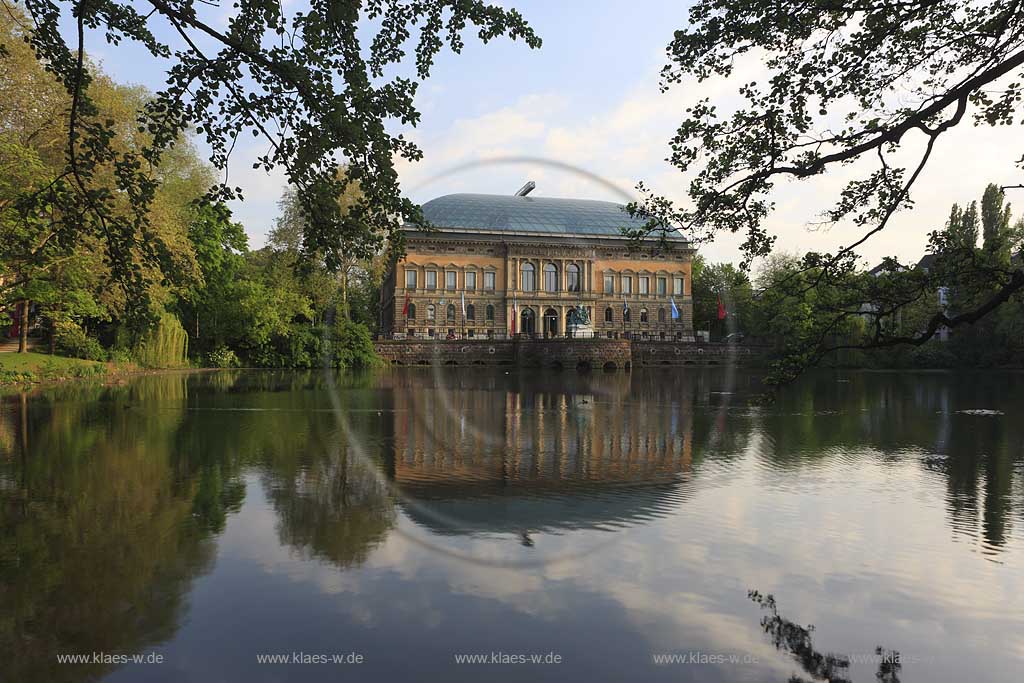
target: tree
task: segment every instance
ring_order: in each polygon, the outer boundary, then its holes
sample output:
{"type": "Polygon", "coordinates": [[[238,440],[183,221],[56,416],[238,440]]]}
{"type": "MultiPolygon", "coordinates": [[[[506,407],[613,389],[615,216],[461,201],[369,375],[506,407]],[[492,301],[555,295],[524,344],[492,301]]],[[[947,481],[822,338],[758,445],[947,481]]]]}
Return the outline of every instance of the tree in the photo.
{"type": "Polygon", "coordinates": [[[1010,256],[1010,244],[1011,208],[1009,204],[1004,205],[1004,192],[997,184],[989,184],[985,189],[982,200],[981,209],[981,215],[983,231],[983,247],[991,257],[1005,264],[1009,264],[1010,256]]]}
{"type": "MultiPolygon", "coordinates": [[[[670,89],[690,76],[698,82],[734,76],[739,58],[756,55],[767,74],[752,80],[743,79],[735,91],[741,104],[727,112],[706,98],[689,108],[671,143],[671,163],[691,176],[688,205],[680,207],[640,186],[643,200],[630,206],[631,212],[649,218],[646,227],[630,234],[638,238],[680,226],[700,241],[722,231],[744,233],[744,265],[770,252],[775,239],[766,226],[776,185],[789,180],[802,181],[842,168],[859,171],[824,212],[824,222],[857,230],[836,253],[816,255],[802,264],[802,271],[816,273],[806,286],[838,285],[857,270],[857,248],[886,228],[894,213],[912,206],[911,191],[946,132],[967,120],[986,125],[1011,124],[1020,109],[1021,85],[1013,80],[1024,65],[1024,7],[1017,3],[947,0],[805,2],[801,0],[700,0],[690,10],[688,27],[677,31],[668,47],[669,64],[662,70],[662,89],[670,89]],[[904,167],[901,162],[911,154],[915,161],[904,167]]],[[[940,312],[916,335],[898,343],[922,343],[943,326],[952,328],[977,322],[1024,287],[1024,272],[1019,267],[975,272],[971,260],[958,261],[959,277],[987,277],[994,285],[990,299],[952,317],[940,312]]],[[[887,347],[894,341],[884,335],[863,340],[864,347],[887,347]]]]}
{"type": "MultiPolygon", "coordinates": [[[[33,35],[25,15],[6,5],[0,16],[0,45],[6,46],[0,56],[0,100],[4,105],[0,111],[0,252],[0,305],[20,300],[22,311],[28,311],[30,301],[39,312],[42,324],[50,333],[50,347],[89,357],[106,356],[95,340],[86,341],[86,327],[138,314],[137,319],[158,319],[180,289],[199,275],[186,231],[189,210],[214,181],[212,171],[200,161],[193,147],[184,140],[164,154],[160,167],[149,171],[158,182],[151,198],[144,232],[150,240],[146,248],[128,247],[121,256],[140,284],[137,298],[117,286],[107,236],[83,232],[76,216],[67,212],[70,188],[65,177],[65,152],[71,124],[69,109],[73,99],[36,58],[27,42],[33,35]],[[146,251],[158,255],[158,260],[146,259],[146,251]]],[[[117,155],[146,147],[149,134],[138,130],[137,113],[152,97],[143,88],[118,85],[93,66],[88,91],[95,113],[115,135],[106,143],[117,155]]],[[[126,170],[104,163],[93,164],[86,187],[98,197],[126,170]]],[[[123,217],[135,212],[128,197],[115,193],[105,200],[111,213],[123,217]]],[[[146,330],[140,324],[134,331],[138,339],[146,330]]]]}
{"type": "Polygon", "coordinates": [[[694,325],[696,329],[714,329],[719,336],[731,331],[751,331],[753,320],[752,303],[753,291],[749,276],[745,272],[729,263],[708,263],[701,255],[694,256],[692,268],[692,296],[694,303],[694,325]],[[720,299],[727,312],[728,323],[720,323],[718,317],[718,303],[720,299]]]}
{"type": "MultiPolygon", "coordinates": [[[[26,191],[18,206],[25,217],[52,206],[67,241],[93,236],[101,241],[114,278],[129,299],[149,310],[147,272],[137,267],[137,258],[163,267],[167,257],[160,235],[151,231],[151,213],[161,179],[154,170],[191,129],[206,138],[215,168],[225,170],[238,137],[253,134],[266,140],[270,149],[256,164],[268,170],[282,166],[316,227],[304,235],[304,253],[321,253],[333,268],[340,248],[363,257],[379,249],[379,233],[367,233],[366,226],[378,226],[387,237],[406,219],[420,220],[417,208],[400,194],[394,159],[418,160],[422,152],[402,135],[388,132],[388,121],[414,125],[420,118],[413,101],[419,81],[428,77],[434,58],[445,46],[459,53],[470,25],[484,43],[503,34],[538,48],[540,41],[517,12],[487,5],[480,0],[376,0],[364,4],[313,0],[307,10],[287,10],[281,0],[235,3],[223,31],[205,19],[204,4],[195,0],[144,0],[143,5],[117,0],[23,0],[28,17],[23,29],[38,61],[61,83],[68,99],[66,135],[62,145],[61,168],[52,183],[26,191]],[[124,43],[136,43],[166,70],[166,87],[139,108],[133,144],[123,144],[128,129],[103,116],[90,87],[96,75],[87,58],[87,48],[103,39],[115,51],[124,43]],[[364,199],[343,217],[335,200],[349,181],[359,182],[364,199]],[[415,74],[409,77],[397,69],[412,52],[415,74]],[[342,160],[349,165],[349,175],[339,179],[334,168],[342,160]]],[[[239,197],[239,190],[221,182],[210,188],[207,198],[214,202],[239,197]]]]}
{"type": "Polygon", "coordinates": [[[961,209],[958,204],[953,204],[945,228],[950,237],[951,242],[959,247],[972,249],[976,247],[978,238],[977,225],[977,210],[976,203],[972,202],[966,211],[961,209]]]}
{"type": "Polygon", "coordinates": [[[232,221],[230,212],[225,206],[205,204],[192,206],[188,232],[188,237],[194,249],[201,277],[194,280],[182,294],[179,310],[190,336],[189,347],[194,355],[201,356],[238,338],[244,325],[240,305],[242,300],[240,282],[246,263],[245,256],[248,251],[247,237],[241,224],[232,221]]]}
{"type": "MultiPolygon", "coordinates": [[[[395,254],[394,250],[379,250],[367,256],[359,256],[344,247],[336,251],[336,268],[330,268],[326,259],[320,252],[303,259],[300,249],[308,232],[315,231],[316,218],[304,210],[298,193],[293,189],[288,189],[279,203],[280,215],[269,239],[269,245],[288,254],[295,268],[301,268],[309,296],[313,301],[314,309],[322,316],[329,311],[335,311],[338,318],[349,318],[370,326],[376,326],[380,283],[383,277],[386,264],[395,254]]],[[[344,217],[363,199],[358,183],[344,183],[345,189],[336,200],[344,217]]],[[[347,168],[339,167],[337,172],[340,177],[347,175],[347,168]]],[[[372,226],[366,226],[367,233],[376,232],[372,226]]],[[[378,235],[383,245],[383,235],[378,235]]]]}

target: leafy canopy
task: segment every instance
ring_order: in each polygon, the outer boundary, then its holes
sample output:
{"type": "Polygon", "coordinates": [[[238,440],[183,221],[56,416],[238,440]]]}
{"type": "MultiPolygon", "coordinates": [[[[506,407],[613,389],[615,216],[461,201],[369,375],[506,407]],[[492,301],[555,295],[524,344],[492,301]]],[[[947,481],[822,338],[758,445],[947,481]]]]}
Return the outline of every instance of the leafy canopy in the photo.
{"type": "MultiPolygon", "coordinates": [[[[343,247],[349,256],[370,255],[405,220],[419,220],[417,208],[400,194],[394,160],[418,160],[422,153],[410,140],[389,131],[389,124],[416,125],[420,116],[413,103],[419,81],[428,77],[434,59],[444,47],[460,52],[468,29],[484,42],[504,35],[538,48],[540,41],[518,13],[472,0],[366,0],[361,2],[311,1],[307,10],[288,12],[281,0],[239,0],[231,5],[225,28],[213,17],[228,8],[212,8],[200,0],[144,0],[140,3],[112,0],[0,0],[8,13],[23,5],[29,21],[24,30],[37,59],[62,85],[69,98],[67,139],[62,144],[63,168],[53,182],[28,194],[18,203],[26,219],[51,209],[64,218],[60,235],[68,241],[90,234],[102,239],[112,271],[127,292],[144,291],[146,275],[138,260],[166,260],[160,236],[151,229],[150,214],[160,179],[157,170],[167,153],[191,130],[206,138],[215,168],[226,172],[232,150],[241,135],[254,135],[266,141],[268,150],[255,164],[266,169],[283,168],[312,221],[302,247],[334,266],[343,247]],[[103,41],[115,48],[128,41],[142,46],[166,72],[166,85],[139,110],[137,136],[124,145],[125,130],[101,115],[89,87],[94,78],[86,52],[103,41]],[[358,181],[363,200],[342,215],[336,201],[348,181],[358,181]],[[413,76],[394,75],[411,59],[413,76]],[[334,173],[339,162],[349,167],[346,177],[334,173]]],[[[221,201],[239,197],[240,190],[226,182],[226,175],[208,191],[208,200],[221,201]]]]}
{"type": "MultiPolygon", "coordinates": [[[[707,96],[688,108],[671,142],[670,162],[689,178],[688,202],[681,206],[640,186],[642,200],[629,207],[633,213],[650,219],[645,227],[630,234],[638,239],[680,226],[700,243],[723,231],[743,234],[744,266],[771,253],[776,238],[766,226],[774,207],[773,196],[780,183],[805,181],[823,174],[840,172],[854,176],[822,209],[824,225],[851,231],[835,253],[809,254],[774,286],[787,285],[779,301],[812,301],[810,290],[821,287],[844,295],[818,297],[822,339],[881,299],[892,316],[903,306],[934,296],[939,275],[942,287],[981,278],[989,295],[970,310],[938,311],[917,331],[888,336],[880,331],[854,343],[865,347],[928,341],[939,329],[974,323],[1024,289],[1024,272],[1008,258],[1014,247],[1003,240],[1008,216],[998,187],[986,194],[981,206],[951,215],[952,235],[937,230],[929,247],[935,254],[948,253],[938,274],[928,277],[897,275],[907,270],[896,263],[891,276],[849,288],[859,269],[857,248],[885,228],[895,213],[913,206],[911,192],[945,133],[964,122],[998,127],[1020,122],[1022,87],[1019,79],[1024,63],[1024,5],[994,0],[699,0],[689,11],[689,26],[677,31],[667,49],[668,62],[661,73],[664,91],[688,82],[733,82],[736,105],[728,109],[707,96]],[[980,227],[1001,268],[973,252],[980,227]],[[758,64],[757,76],[751,80],[740,67],[747,59],[758,64]]],[[[820,349],[806,350],[805,357],[817,357],[820,349]]]]}

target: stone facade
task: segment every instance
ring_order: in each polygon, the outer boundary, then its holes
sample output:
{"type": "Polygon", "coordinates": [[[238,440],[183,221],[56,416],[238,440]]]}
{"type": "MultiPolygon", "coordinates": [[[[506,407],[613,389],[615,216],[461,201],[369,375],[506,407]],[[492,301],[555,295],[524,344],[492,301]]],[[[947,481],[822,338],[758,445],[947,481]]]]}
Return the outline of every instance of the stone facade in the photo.
{"type": "Polygon", "coordinates": [[[667,252],[631,250],[624,241],[617,244],[591,244],[575,235],[569,244],[542,238],[497,239],[489,240],[437,232],[406,234],[406,256],[389,270],[382,295],[382,331],[389,336],[410,337],[506,338],[516,333],[542,337],[565,337],[567,317],[572,306],[583,306],[589,313],[596,336],[614,339],[628,337],[690,341],[693,337],[691,282],[692,249],[680,246],[667,252]],[[680,318],[672,318],[673,300],[680,318]],[[515,324],[512,320],[514,306],[517,310],[515,324]],[[461,308],[465,296],[466,316],[461,308]]]}
{"type": "Polygon", "coordinates": [[[380,340],[376,342],[376,352],[393,365],[511,365],[525,367],[600,369],[629,369],[642,366],[720,366],[735,365],[758,366],[765,364],[766,347],[742,344],[701,343],[620,339],[564,339],[532,340],[518,339],[496,340],[477,339],[469,340],[380,340]]]}

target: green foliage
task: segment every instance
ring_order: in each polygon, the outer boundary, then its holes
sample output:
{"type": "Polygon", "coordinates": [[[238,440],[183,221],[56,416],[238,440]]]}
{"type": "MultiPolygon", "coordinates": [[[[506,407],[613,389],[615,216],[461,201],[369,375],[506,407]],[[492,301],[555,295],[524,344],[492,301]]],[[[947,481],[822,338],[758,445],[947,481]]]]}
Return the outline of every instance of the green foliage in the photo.
{"type": "Polygon", "coordinates": [[[989,187],[980,203],[950,212],[949,234],[932,241],[931,249],[944,260],[938,273],[900,275],[898,269],[875,281],[859,277],[859,248],[886,228],[896,213],[914,207],[913,191],[949,130],[966,122],[1006,129],[1020,118],[1023,90],[1014,79],[1024,65],[1024,11],[1018,4],[983,0],[931,0],[927,2],[820,3],[801,0],[699,0],[691,5],[686,25],[675,31],[667,49],[668,63],[661,72],[663,91],[711,81],[720,98],[705,97],[687,108],[670,144],[669,161],[687,178],[688,198],[680,206],[640,185],[641,200],[629,206],[630,213],[649,219],[645,227],[628,234],[633,240],[679,228],[697,244],[729,232],[742,234],[743,267],[772,253],[776,236],[770,228],[779,186],[821,181],[830,172],[845,175],[839,190],[825,195],[820,226],[852,231],[836,240],[843,245],[833,253],[807,254],[786,282],[798,284],[779,297],[778,303],[794,303],[794,311],[781,311],[794,334],[788,355],[795,370],[833,350],[870,346],[888,349],[904,344],[918,344],[941,328],[974,325],[1024,290],[1024,268],[1010,257],[1005,238],[1009,215],[998,186],[989,187]],[[938,289],[954,283],[989,295],[961,299],[965,305],[948,317],[935,300],[938,289]],[[871,320],[871,329],[850,336],[843,328],[858,318],[871,320]],[[973,255],[980,227],[989,257],[973,255]],[[905,317],[922,321],[920,329],[906,326],[905,317]],[[813,297],[805,288],[823,290],[813,297]]]}
{"type": "Polygon", "coordinates": [[[165,312],[154,326],[145,332],[132,350],[132,357],[139,365],[149,368],[175,368],[184,366],[186,362],[188,337],[178,318],[171,313],[165,312]]]}
{"type": "Polygon", "coordinates": [[[106,374],[108,368],[104,364],[86,360],[30,352],[28,353],[0,353],[0,384],[22,384],[83,378],[98,377],[106,374]]]}
{"type": "Polygon", "coordinates": [[[291,368],[305,368],[309,369],[325,367],[353,369],[375,367],[381,363],[375,352],[368,329],[362,324],[343,319],[333,324],[315,326],[299,323],[291,325],[287,335],[275,336],[250,351],[249,358],[250,364],[262,367],[291,368]]]}
{"type": "MultiPolygon", "coordinates": [[[[350,255],[367,256],[380,248],[380,233],[367,232],[366,225],[379,225],[386,235],[396,231],[404,219],[420,217],[414,204],[400,195],[396,159],[418,160],[422,152],[404,136],[392,132],[387,123],[415,124],[420,118],[413,96],[441,50],[461,51],[467,27],[485,42],[504,35],[539,48],[540,41],[518,13],[476,0],[390,1],[340,4],[316,0],[299,11],[280,2],[235,3],[222,18],[229,31],[206,23],[196,1],[156,2],[143,13],[133,3],[115,0],[24,0],[30,43],[38,64],[45,65],[62,87],[68,106],[70,146],[59,159],[60,183],[26,196],[25,216],[49,204],[73,220],[62,221],[64,234],[71,240],[93,237],[103,240],[113,277],[148,314],[161,301],[149,302],[150,284],[138,260],[162,270],[175,267],[170,245],[151,229],[161,178],[151,170],[160,167],[190,129],[205,137],[213,166],[226,171],[231,150],[239,136],[263,136],[271,150],[254,164],[265,169],[281,168],[300,191],[301,202],[314,227],[304,235],[303,252],[322,255],[333,270],[342,245],[350,255]],[[102,115],[102,102],[92,89],[98,71],[84,57],[86,41],[106,34],[105,50],[139,50],[166,71],[166,87],[130,112],[130,126],[102,115]],[[348,182],[335,174],[335,158],[352,160],[350,179],[359,182],[364,199],[344,217],[335,201],[348,182]],[[393,66],[412,58],[417,73],[412,78],[392,74],[393,66]],[[151,26],[174,25],[174,43],[163,43],[151,26]]],[[[209,188],[208,198],[216,202],[240,197],[240,190],[221,182],[209,188]]]]}
{"type": "Polygon", "coordinates": [[[132,355],[130,349],[122,348],[117,348],[115,347],[110,350],[109,354],[111,363],[112,362],[119,365],[129,365],[133,363],[132,355]]]}
{"type": "Polygon", "coordinates": [[[693,259],[692,272],[692,295],[694,303],[694,328],[698,330],[710,329],[716,337],[736,331],[754,335],[758,330],[754,327],[753,287],[747,273],[729,263],[707,263],[702,256],[698,255],[693,259]],[[723,321],[718,320],[718,301],[720,297],[727,312],[727,318],[723,321]]]}
{"type": "Polygon", "coordinates": [[[1004,192],[997,184],[990,184],[985,188],[981,205],[981,213],[983,236],[983,247],[990,257],[1004,264],[1009,264],[1011,244],[1010,232],[1011,228],[1011,206],[1004,203],[1004,192]]]}
{"type": "Polygon", "coordinates": [[[56,349],[62,354],[69,357],[97,361],[105,361],[109,356],[98,340],[87,335],[85,331],[78,325],[72,322],[66,322],[61,324],[54,330],[56,349]]]}
{"type": "Polygon", "coordinates": [[[950,238],[952,244],[960,248],[976,249],[978,238],[978,215],[976,202],[972,202],[966,211],[962,211],[957,204],[953,204],[949,218],[946,224],[946,231],[950,238]]]}
{"type": "Polygon", "coordinates": [[[381,361],[374,348],[369,331],[365,325],[344,318],[336,322],[334,329],[333,352],[335,361],[339,367],[352,368],[367,368],[379,366],[381,361]]]}
{"type": "Polygon", "coordinates": [[[207,355],[207,364],[210,367],[223,368],[231,368],[240,366],[240,362],[234,351],[225,346],[219,346],[207,355]]]}

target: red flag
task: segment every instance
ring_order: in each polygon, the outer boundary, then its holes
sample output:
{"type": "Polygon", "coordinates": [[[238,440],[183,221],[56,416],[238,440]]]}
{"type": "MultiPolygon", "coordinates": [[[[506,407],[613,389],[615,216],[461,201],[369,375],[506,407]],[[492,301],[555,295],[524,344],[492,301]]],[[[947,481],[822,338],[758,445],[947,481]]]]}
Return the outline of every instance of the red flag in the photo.
{"type": "Polygon", "coordinates": [[[726,310],[721,300],[720,295],[718,298],[718,320],[725,320],[727,314],[726,310]]]}
{"type": "Polygon", "coordinates": [[[407,316],[408,314],[410,303],[410,297],[407,293],[402,311],[402,316],[407,316]]]}

